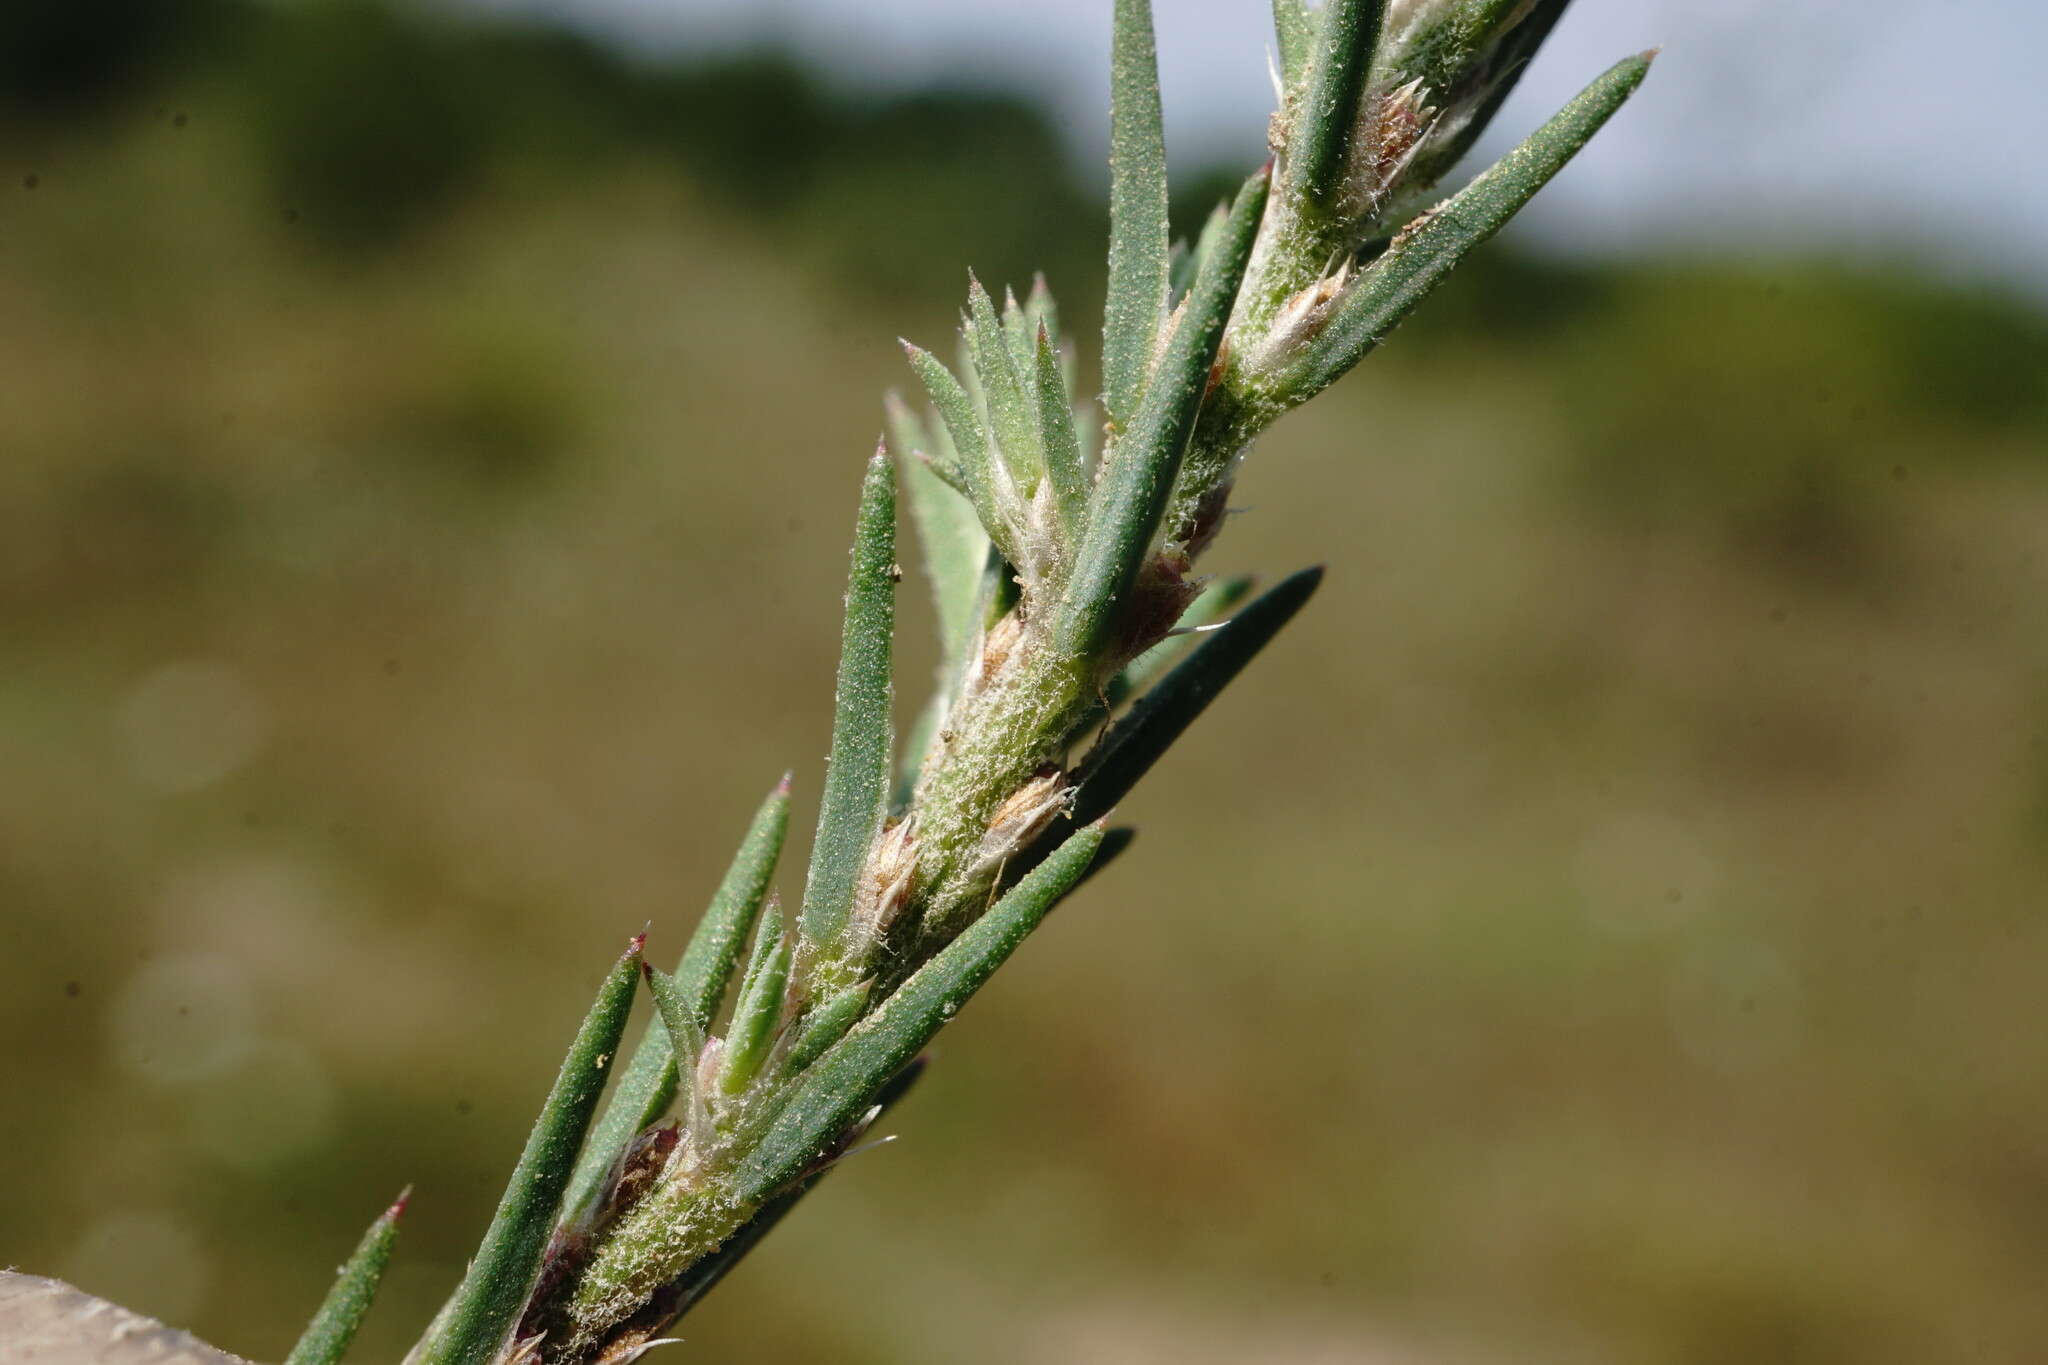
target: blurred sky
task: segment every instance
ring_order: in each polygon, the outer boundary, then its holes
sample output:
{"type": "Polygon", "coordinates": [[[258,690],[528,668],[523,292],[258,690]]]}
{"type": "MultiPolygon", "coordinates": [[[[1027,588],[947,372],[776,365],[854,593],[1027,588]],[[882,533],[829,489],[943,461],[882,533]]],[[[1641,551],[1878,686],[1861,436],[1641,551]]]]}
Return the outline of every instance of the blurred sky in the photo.
{"type": "MultiPolygon", "coordinates": [[[[2048,126],[2038,55],[2048,49],[2048,5],[2031,0],[1579,0],[1496,127],[1521,134],[1619,55],[1661,43],[1666,50],[1650,86],[1527,217],[1524,230],[1559,245],[1602,250],[1673,243],[1770,250],[1816,243],[1881,260],[1906,253],[1964,276],[1996,275],[2048,297],[2048,181],[2021,142],[2048,126]]],[[[995,80],[1051,95],[1081,151],[1093,157],[1105,143],[1108,0],[1032,0],[1026,4],[962,3],[958,0],[447,0],[538,13],[665,53],[777,39],[858,81],[995,80]]],[[[1267,0],[1156,0],[1170,139],[1183,160],[1255,155],[1271,97],[1264,53],[1270,42],[1267,0]]]]}

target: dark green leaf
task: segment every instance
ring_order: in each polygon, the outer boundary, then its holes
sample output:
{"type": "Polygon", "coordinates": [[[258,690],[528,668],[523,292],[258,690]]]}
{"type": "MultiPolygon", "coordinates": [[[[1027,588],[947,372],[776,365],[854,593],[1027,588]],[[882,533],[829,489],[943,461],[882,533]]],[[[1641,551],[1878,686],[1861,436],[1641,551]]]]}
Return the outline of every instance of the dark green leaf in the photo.
{"type": "Polygon", "coordinates": [[[1229,223],[1231,204],[1220,201],[1204,220],[1193,247],[1187,254],[1184,288],[1191,291],[1203,265],[1213,254],[1229,223]]]}
{"type": "Polygon", "coordinates": [[[1016,948],[1050,909],[1085,873],[1104,837],[1097,825],[1079,831],[913,975],[872,1014],[832,1047],[807,1071],[765,1135],[735,1173],[735,1191],[744,1204],[769,1200],[813,1169],[871,1105],[888,1081],[899,1073],[1016,948]]]}
{"type": "Polygon", "coordinates": [[[1158,369],[1127,431],[1112,445],[1107,466],[1098,480],[1080,548],[1054,624],[1055,646],[1072,659],[1092,659],[1114,627],[1117,612],[1148,553],[1207,390],[1221,340],[1265,206],[1269,179],[1263,170],[1249,179],[1238,195],[1226,225],[1201,268],[1158,369]]]}
{"type": "Polygon", "coordinates": [[[801,1030],[780,1066],[784,1074],[793,1076],[799,1074],[842,1037],[860,1017],[871,991],[871,981],[861,981],[842,989],[824,1000],[804,1019],[801,1030]]]}
{"type": "Polygon", "coordinates": [[[893,816],[906,810],[912,800],[935,734],[943,717],[948,713],[950,688],[947,677],[942,676],[940,684],[912,720],[901,741],[889,801],[889,815],[893,816]]]}
{"type": "Polygon", "coordinates": [[[1113,708],[1149,687],[1178,659],[1188,651],[1192,634],[1212,628],[1249,595],[1255,581],[1249,576],[1237,576],[1212,583],[1190,604],[1176,623],[1174,636],[1162,641],[1131,662],[1108,686],[1106,699],[1113,708]]]}
{"type": "Polygon", "coordinates": [[[568,1054],[477,1253],[457,1291],[411,1357],[413,1365],[487,1365],[503,1347],[520,1316],[536,1278],[593,1113],[618,1050],[640,969],[642,941],[637,938],[608,974],[568,1054]]]}
{"type": "Polygon", "coordinates": [[[759,807],[737,852],[678,965],[674,976],[699,1031],[707,1029],[723,998],[740,953],[766,899],[788,828],[790,779],[787,774],[759,807]]]}
{"type": "MultiPolygon", "coordinates": [[[[829,1166],[805,1178],[764,1205],[743,1226],[710,1254],[693,1265],[683,1276],[662,1291],[647,1315],[657,1320],[672,1322],[696,1304],[742,1260],[829,1171],[829,1166]]],[[[917,1080],[924,1066],[916,1061],[895,1076],[874,1099],[878,1117],[894,1106],[917,1080]]]]}
{"type": "Polygon", "coordinates": [[[1341,186],[1370,66],[1383,24],[1388,0],[1330,0],[1316,24],[1315,42],[1299,109],[1288,139],[1285,172],[1287,192],[1319,205],[1328,205],[1341,186]]]}
{"type": "Polygon", "coordinates": [[[1397,326],[1451,271],[1469,251],[1492,236],[1573,157],[1639,86],[1649,68],[1651,53],[1620,61],[1523,143],[1449,201],[1409,225],[1345,293],[1328,324],[1309,347],[1285,386],[1289,402],[1302,402],[1345,373],[1397,326]]]}
{"type": "Polygon", "coordinates": [[[857,522],[835,699],[833,740],[801,914],[803,937],[827,950],[836,942],[853,905],[860,871],[885,811],[891,759],[892,655],[895,577],[895,490],[886,451],[878,451],[868,465],[857,522]]]}
{"type": "Polygon", "coordinates": [[[300,1340],[285,1359],[284,1365],[336,1365],[343,1357],[369,1309],[395,1244],[398,1224],[410,1192],[403,1193],[367,1230],[354,1253],[341,1268],[335,1283],[300,1340]]]}
{"type": "Polygon", "coordinates": [[[1111,232],[1103,359],[1106,406],[1119,430],[1128,424],[1138,409],[1165,304],[1168,268],[1168,195],[1161,105],[1150,0],[1115,0],[1112,55],[1111,232]]]}
{"type": "MultiPolygon", "coordinates": [[[[788,830],[790,780],[787,774],[762,803],[678,964],[675,981],[700,1039],[723,998],[741,950],[766,895],[788,830]]],[[[651,1027],[638,1043],[580,1157],[567,1206],[578,1219],[594,1210],[612,1166],[635,1136],[664,1116],[676,1097],[681,1077],[669,1030],[651,1027]]],[[[695,1065],[694,1047],[683,1054],[687,1065],[695,1065]]]]}
{"type": "Polygon", "coordinates": [[[1238,613],[1175,668],[1136,704],[1131,713],[1111,727],[1080,769],[1073,819],[1093,821],[1108,813],[1229,682],[1272,640],[1316,590],[1322,578],[1321,568],[1309,568],[1291,576],[1238,613]]]}
{"type": "Polygon", "coordinates": [[[1424,194],[1455,167],[1488,128],[1564,12],[1571,0],[1539,0],[1490,48],[1484,60],[1462,78],[1459,85],[1479,92],[1469,116],[1458,118],[1448,136],[1429,138],[1404,178],[1409,197],[1424,194]]]}
{"type": "Polygon", "coordinates": [[[984,629],[991,628],[1017,605],[1021,594],[1017,571],[998,548],[992,547],[985,564],[981,595],[977,607],[978,617],[984,629]]]}

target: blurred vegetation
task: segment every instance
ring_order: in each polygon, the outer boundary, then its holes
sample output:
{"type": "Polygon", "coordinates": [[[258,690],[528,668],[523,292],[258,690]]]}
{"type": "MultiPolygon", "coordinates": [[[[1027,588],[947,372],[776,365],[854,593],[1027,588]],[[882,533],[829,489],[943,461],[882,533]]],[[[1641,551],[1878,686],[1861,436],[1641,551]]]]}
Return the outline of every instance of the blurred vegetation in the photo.
{"type": "MultiPolygon", "coordinates": [[[[690,1322],[693,1351],[753,1361],[2021,1361],[2048,1335],[2038,1271],[2048,1253],[2048,982],[2048,322],[2005,299],[1821,262],[1559,265],[1504,244],[1484,254],[1368,368],[1260,448],[1217,568],[1333,566],[1325,597],[1130,805],[1145,837],[975,1005],[899,1125],[910,1141],[855,1162],[690,1322]],[[843,1286],[822,1300],[780,1293],[793,1267],[843,1286]]],[[[851,502],[900,334],[942,341],[968,264],[995,282],[1046,268],[1078,330],[1100,294],[1101,193],[1028,101],[966,88],[884,96],[835,88],[772,52],[641,63],[560,33],[342,3],[252,7],[223,0],[39,0],[0,11],[0,367],[9,378],[0,491],[0,1031],[7,1053],[0,1261],[67,1276],[260,1358],[279,1356],[361,1226],[406,1181],[421,1191],[362,1359],[393,1359],[460,1268],[560,1050],[617,941],[646,922],[674,950],[757,796],[787,765],[816,790],[851,502]]]]}

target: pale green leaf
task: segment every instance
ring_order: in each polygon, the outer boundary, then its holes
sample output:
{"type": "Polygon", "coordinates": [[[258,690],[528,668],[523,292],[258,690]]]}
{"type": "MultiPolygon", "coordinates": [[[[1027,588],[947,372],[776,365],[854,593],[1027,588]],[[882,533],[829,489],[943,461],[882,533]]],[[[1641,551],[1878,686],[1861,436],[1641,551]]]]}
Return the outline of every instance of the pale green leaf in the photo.
{"type": "Polygon", "coordinates": [[[980,592],[989,540],[971,504],[943,480],[917,452],[930,449],[931,435],[906,405],[892,395],[887,405],[891,446],[901,473],[911,519],[916,527],[939,624],[942,652],[950,670],[956,666],[977,632],[975,608],[980,592]]]}
{"type": "Polygon", "coordinates": [[[1311,57],[1315,36],[1316,16],[1309,11],[1303,0],[1271,0],[1283,83],[1291,87],[1296,83],[1311,57]]]}
{"type": "Polygon", "coordinates": [[[759,1072],[771,1044],[783,1009],[791,955],[781,912],[771,904],[759,923],[746,975],[728,1028],[719,1075],[719,1087],[728,1097],[743,1092],[759,1072]]]}

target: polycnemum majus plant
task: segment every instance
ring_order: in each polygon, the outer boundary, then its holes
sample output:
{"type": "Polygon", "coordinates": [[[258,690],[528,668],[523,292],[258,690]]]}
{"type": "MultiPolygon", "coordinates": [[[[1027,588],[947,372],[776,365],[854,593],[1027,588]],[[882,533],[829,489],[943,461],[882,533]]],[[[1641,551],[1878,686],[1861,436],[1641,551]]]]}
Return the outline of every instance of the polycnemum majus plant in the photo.
{"type": "MultiPolygon", "coordinates": [[[[1099,393],[1081,391],[1079,357],[1047,284],[997,293],[971,281],[955,359],[906,348],[922,401],[888,400],[885,443],[866,466],[855,527],[829,761],[802,894],[787,909],[771,891],[790,819],[788,779],[768,794],[674,970],[654,968],[637,939],[605,978],[467,1274],[410,1355],[418,1365],[580,1365],[631,1360],[654,1343],[800,1201],[913,1080],[923,1048],[1060,901],[1129,843],[1108,821],[1115,806],[1215,696],[1310,599],[1321,571],[1298,571],[1255,598],[1246,580],[1205,581],[1199,562],[1222,530],[1241,464],[1264,430],[1344,375],[1574,156],[1645,78],[1648,55],[1622,60],[1500,161],[1445,199],[1437,188],[1469,152],[1567,6],[1560,0],[1276,0],[1278,109],[1270,126],[1271,157],[1187,244],[1172,241],[1150,5],[1117,0],[1113,35],[1111,232],[1099,393]],[[899,509],[915,530],[944,648],[937,693],[903,735],[893,732],[894,630],[905,552],[898,544],[899,509]],[[660,1022],[628,1056],[620,1044],[643,983],[660,1022]]],[[[340,1359],[392,1250],[397,1209],[378,1219],[290,1360],[299,1365],[340,1359]]]]}

